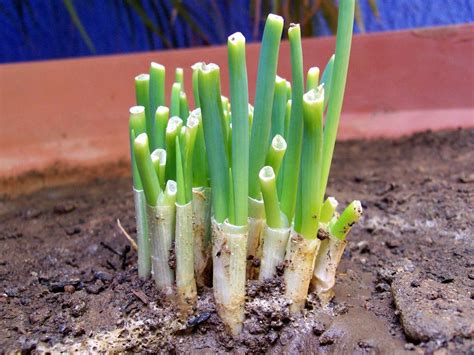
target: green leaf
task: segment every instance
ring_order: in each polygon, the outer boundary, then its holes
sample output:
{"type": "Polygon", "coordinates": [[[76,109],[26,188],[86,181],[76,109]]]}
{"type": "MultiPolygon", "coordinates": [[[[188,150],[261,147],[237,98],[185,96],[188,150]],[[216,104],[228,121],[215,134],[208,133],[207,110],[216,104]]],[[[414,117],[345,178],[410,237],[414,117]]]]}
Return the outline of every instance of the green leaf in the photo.
{"type": "Polygon", "coordinates": [[[72,0],[63,0],[63,4],[64,4],[70,16],[72,21],[80,33],[81,36],[87,46],[92,53],[96,53],[96,50],[94,45],[92,41],[84,27],[78,15],[72,0]]]}

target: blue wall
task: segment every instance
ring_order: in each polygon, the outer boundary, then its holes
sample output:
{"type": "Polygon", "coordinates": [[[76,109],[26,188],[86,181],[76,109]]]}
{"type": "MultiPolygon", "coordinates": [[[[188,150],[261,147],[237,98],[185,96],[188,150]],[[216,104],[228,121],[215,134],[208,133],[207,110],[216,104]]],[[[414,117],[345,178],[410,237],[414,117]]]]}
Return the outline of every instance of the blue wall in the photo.
{"type": "MultiPolygon", "coordinates": [[[[74,0],[74,4],[81,20],[95,47],[95,53],[90,50],[72,22],[62,0],[0,0],[0,62],[10,62],[72,57],[96,54],[107,54],[133,52],[164,48],[164,42],[156,35],[151,35],[135,12],[126,6],[119,0],[74,0]]],[[[474,22],[474,0],[377,0],[381,17],[377,18],[371,13],[367,0],[360,0],[366,31],[371,32],[474,22]]],[[[249,12],[249,0],[210,0],[196,1],[182,0],[187,4],[192,4],[193,11],[204,25],[203,34],[199,36],[178,17],[173,26],[164,29],[164,35],[170,40],[170,46],[177,48],[199,45],[224,43],[228,34],[240,30],[248,39],[252,40],[252,23],[249,12]],[[211,16],[218,12],[221,16],[211,16]]],[[[166,13],[171,11],[170,0],[154,0],[147,3],[146,12],[154,19],[158,17],[164,24],[166,13]]],[[[330,33],[321,16],[315,21],[318,35],[326,35],[330,33]]]]}

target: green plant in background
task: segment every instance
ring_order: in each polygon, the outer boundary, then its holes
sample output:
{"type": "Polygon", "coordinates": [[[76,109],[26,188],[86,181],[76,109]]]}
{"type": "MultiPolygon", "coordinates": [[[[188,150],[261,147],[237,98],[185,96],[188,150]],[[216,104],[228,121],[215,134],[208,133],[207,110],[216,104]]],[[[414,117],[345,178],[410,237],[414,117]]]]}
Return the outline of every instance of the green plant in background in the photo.
{"type": "Polygon", "coordinates": [[[267,18],[260,53],[256,85],[255,106],[249,105],[245,39],[241,33],[234,33],[227,39],[230,88],[230,98],[222,96],[219,65],[200,62],[192,66],[193,95],[198,107],[190,112],[184,87],[184,70],[177,67],[170,97],[170,110],[164,104],[164,86],[165,68],[153,62],[149,74],[140,74],[135,79],[137,106],[131,109],[130,131],[135,198],[142,196],[142,205],[136,204],[137,224],[143,221],[144,226],[138,228],[140,277],[147,278],[150,266],[157,285],[169,295],[175,293],[181,316],[186,317],[192,313],[197,300],[197,286],[212,284],[217,312],[230,332],[236,336],[242,331],[244,320],[245,286],[247,279],[258,278],[262,281],[275,277],[278,269],[283,267],[285,294],[293,314],[301,313],[311,286],[324,305],[332,298],[337,266],[345,247],[347,234],[363,213],[360,201],[353,201],[340,216],[336,213],[337,201],[332,196],[324,200],[345,90],[354,20],[355,0],[341,0],[335,53],[329,60],[321,76],[319,68],[312,66],[304,76],[300,24],[291,24],[288,29],[292,72],[291,83],[277,75],[278,58],[284,23],[282,16],[271,14],[267,18]],[[171,269],[169,261],[172,254],[175,265],[171,269]]]}
{"type": "MultiPolygon", "coordinates": [[[[216,1],[211,1],[211,6],[206,6],[205,10],[213,20],[214,27],[210,28],[208,20],[199,15],[203,5],[196,2],[186,2],[179,0],[126,0],[122,2],[114,2],[114,6],[120,6],[124,8],[127,14],[128,27],[134,32],[134,26],[133,15],[137,16],[141,25],[145,28],[149,42],[150,49],[156,48],[152,36],[157,36],[166,48],[173,48],[178,41],[176,33],[173,29],[178,18],[191,30],[184,34],[191,37],[191,45],[196,37],[204,46],[214,43],[207,32],[218,33],[218,42],[224,43],[225,22],[216,1]]],[[[249,19],[252,24],[253,39],[259,38],[261,34],[261,25],[265,18],[262,14],[273,13],[282,16],[287,23],[300,23],[301,33],[303,37],[317,36],[318,21],[323,20],[332,33],[336,33],[339,13],[338,0],[296,0],[292,1],[272,0],[250,0],[249,19]]],[[[75,26],[84,42],[92,53],[96,52],[94,44],[81,21],[75,6],[76,0],[62,0],[75,26]]],[[[355,19],[360,31],[365,32],[365,26],[360,9],[359,0],[355,0],[355,19]]],[[[368,0],[373,16],[379,17],[377,0],[368,0]]]]}

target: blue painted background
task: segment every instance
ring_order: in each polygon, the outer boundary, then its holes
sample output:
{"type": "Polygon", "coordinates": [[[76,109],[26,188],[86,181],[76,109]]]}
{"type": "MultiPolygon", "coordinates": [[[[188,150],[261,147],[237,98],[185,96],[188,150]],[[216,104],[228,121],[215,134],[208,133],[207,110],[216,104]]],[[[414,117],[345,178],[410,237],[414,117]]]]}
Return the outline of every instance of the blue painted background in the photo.
{"type": "MultiPolygon", "coordinates": [[[[74,1],[78,14],[95,47],[95,52],[90,51],[71,20],[62,0],[0,0],[0,62],[12,62],[83,56],[133,52],[164,48],[163,42],[157,35],[150,35],[137,15],[121,4],[121,0],[84,0],[74,1]]],[[[371,13],[367,0],[361,0],[361,9],[367,32],[383,31],[474,22],[474,0],[377,0],[380,15],[378,19],[371,13]]],[[[189,28],[185,22],[178,18],[172,27],[165,28],[165,36],[170,38],[171,46],[177,48],[199,45],[224,43],[228,35],[236,31],[241,31],[251,42],[252,38],[252,22],[249,12],[249,0],[208,0],[196,1],[182,0],[187,4],[193,4],[192,8],[205,25],[204,30],[205,41],[189,28]],[[220,16],[212,18],[208,15],[209,9],[220,12],[220,16]]],[[[154,6],[151,0],[147,5],[146,11],[154,19],[157,14],[164,21],[163,9],[154,6]]],[[[330,32],[321,17],[315,20],[318,35],[328,35],[330,32]]],[[[160,1],[171,9],[170,1],[160,1]]]]}

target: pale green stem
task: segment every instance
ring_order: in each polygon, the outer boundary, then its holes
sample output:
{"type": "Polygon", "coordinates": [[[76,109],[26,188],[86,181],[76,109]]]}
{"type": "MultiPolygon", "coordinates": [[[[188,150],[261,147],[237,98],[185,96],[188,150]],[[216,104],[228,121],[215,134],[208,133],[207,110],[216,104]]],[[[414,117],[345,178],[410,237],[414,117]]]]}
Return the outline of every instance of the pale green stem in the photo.
{"type": "Polygon", "coordinates": [[[159,146],[158,138],[156,135],[162,131],[164,136],[164,129],[161,131],[156,128],[156,118],[154,121],[153,119],[159,106],[165,106],[165,68],[163,65],[153,62],[152,62],[150,66],[149,83],[149,93],[150,109],[150,113],[152,120],[152,128],[153,136],[152,143],[154,144],[153,149],[159,148],[163,148],[165,146],[159,146]]]}
{"type": "Polygon", "coordinates": [[[155,139],[156,147],[164,149],[166,142],[166,128],[168,123],[169,117],[169,111],[168,107],[164,106],[159,106],[156,111],[155,116],[155,139]]]}
{"type": "Polygon", "coordinates": [[[292,95],[291,114],[289,131],[287,140],[288,148],[284,158],[282,174],[282,183],[285,188],[281,188],[281,208],[291,225],[295,211],[298,181],[298,177],[300,169],[301,149],[302,145],[303,123],[303,91],[304,87],[303,70],[303,63],[300,26],[292,24],[289,29],[288,34],[291,51],[292,85],[292,95]]]}
{"type": "Polygon", "coordinates": [[[180,95],[180,99],[179,104],[180,102],[179,110],[180,116],[183,121],[184,124],[186,124],[189,114],[189,107],[187,97],[185,92],[183,91],[181,91],[180,95]]]}
{"type": "Polygon", "coordinates": [[[136,99],[137,105],[145,107],[146,127],[146,132],[150,138],[149,141],[150,147],[148,148],[152,151],[153,147],[152,141],[154,132],[153,131],[153,116],[151,112],[150,104],[149,91],[150,78],[149,74],[141,74],[135,77],[135,85],[136,99]]]}
{"type": "Polygon", "coordinates": [[[320,192],[319,185],[321,180],[320,169],[322,157],[322,149],[323,125],[322,121],[324,97],[324,90],[321,85],[317,90],[312,90],[305,94],[303,98],[303,114],[304,120],[303,147],[301,159],[300,176],[301,193],[298,194],[298,198],[296,206],[296,214],[294,230],[305,238],[310,239],[316,238],[320,219],[320,214],[323,196],[320,196],[320,192]]]}
{"type": "Polygon", "coordinates": [[[271,132],[270,139],[278,134],[282,136],[285,134],[285,115],[287,99],[286,84],[286,80],[276,75],[275,84],[275,88],[273,101],[272,114],[271,132]]]}
{"type": "Polygon", "coordinates": [[[322,167],[322,181],[320,187],[323,197],[326,190],[337,133],[344,95],[346,83],[349,61],[354,19],[354,12],[355,0],[347,0],[341,2],[339,8],[338,30],[336,40],[336,48],[333,72],[331,80],[331,94],[329,101],[324,132],[324,141],[322,167]]]}
{"type": "Polygon", "coordinates": [[[172,86],[170,104],[170,114],[173,118],[175,116],[180,117],[180,100],[181,88],[181,84],[175,82],[172,86]]]}
{"type": "Polygon", "coordinates": [[[338,204],[337,200],[333,197],[328,197],[324,203],[321,209],[321,217],[320,222],[325,224],[329,223],[331,219],[332,219],[338,205],[338,204]]]}
{"type": "Polygon", "coordinates": [[[144,189],[148,206],[156,206],[158,196],[161,191],[157,175],[156,175],[150,154],[148,138],[146,133],[142,133],[135,138],[134,143],[134,150],[137,166],[144,189]]]}
{"type": "Polygon", "coordinates": [[[337,220],[336,222],[330,225],[330,234],[339,239],[344,240],[354,224],[359,220],[362,215],[363,211],[360,201],[355,200],[349,204],[337,220]]]}
{"type": "Polygon", "coordinates": [[[252,126],[249,151],[249,196],[256,199],[260,198],[260,186],[258,180],[258,175],[260,170],[264,164],[267,151],[271,126],[271,114],[274,91],[275,81],[280,43],[283,27],[283,18],[274,14],[270,14],[267,18],[262,40],[257,76],[255,102],[254,123],[252,126]]]}
{"type": "Polygon", "coordinates": [[[229,165],[226,154],[226,150],[224,138],[222,135],[223,130],[222,125],[223,118],[222,117],[223,112],[220,91],[220,70],[217,65],[212,63],[207,65],[203,64],[199,70],[199,80],[198,78],[200,100],[206,147],[209,163],[209,169],[212,191],[212,205],[214,212],[214,217],[218,223],[222,223],[228,216],[228,209],[227,202],[229,195],[229,184],[228,173],[229,165]]]}
{"type": "Polygon", "coordinates": [[[331,85],[333,72],[333,68],[335,56],[333,53],[324,70],[321,80],[321,84],[324,84],[325,92],[324,110],[326,110],[327,105],[331,94],[331,85]]]}
{"type": "Polygon", "coordinates": [[[273,139],[270,147],[268,151],[265,164],[272,167],[274,172],[276,176],[278,176],[283,158],[287,148],[286,140],[280,135],[276,135],[273,139]]]}
{"type": "Polygon", "coordinates": [[[318,87],[319,83],[319,79],[320,71],[319,67],[311,67],[308,71],[307,75],[306,90],[307,91],[309,91],[318,87]]]}
{"type": "Polygon", "coordinates": [[[275,174],[271,166],[265,166],[260,170],[259,177],[263,198],[265,209],[266,222],[269,227],[274,228],[281,228],[283,225],[281,217],[276,186],[276,179],[275,174]]]}
{"type": "Polygon", "coordinates": [[[249,155],[249,136],[248,85],[245,50],[245,37],[239,32],[228,37],[228,52],[229,72],[232,114],[232,127],[231,131],[232,155],[232,173],[234,204],[233,209],[235,214],[230,223],[241,226],[247,224],[248,216],[248,177],[249,155]]]}
{"type": "Polygon", "coordinates": [[[171,117],[168,123],[166,131],[166,144],[167,158],[166,171],[165,175],[167,180],[176,180],[176,147],[175,140],[181,131],[183,124],[182,120],[178,117],[171,117]]]}

